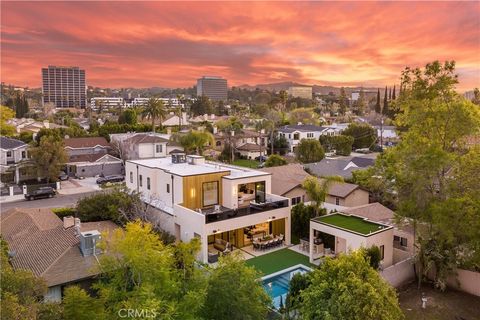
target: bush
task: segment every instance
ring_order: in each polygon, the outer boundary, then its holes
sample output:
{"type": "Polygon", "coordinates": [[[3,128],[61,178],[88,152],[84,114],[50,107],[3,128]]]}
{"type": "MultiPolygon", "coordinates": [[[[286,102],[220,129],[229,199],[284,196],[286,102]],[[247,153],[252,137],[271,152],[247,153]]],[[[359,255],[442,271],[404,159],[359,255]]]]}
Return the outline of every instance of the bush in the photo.
{"type": "Polygon", "coordinates": [[[351,154],[354,138],[350,136],[343,135],[333,136],[322,135],[319,140],[324,149],[331,151],[332,150],[336,150],[337,155],[347,156],[351,154]]]}
{"type": "Polygon", "coordinates": [[[278,155],[274,154],[270,156],[269,156],[265,163],[265,166],[268,167],[273,167],[285,165],[287,164],[287,161],[282,157],[278,155]]]}
{"type": "Polygon", "coordinates": [[[381,257],[381,253],[379,247],[375,246],[373,246],[365,250],[365,257],[368,259],[370,266],[376,270],[378,270],[380,266],[381,257]]]}
{"type": "Polygon", "coordinates": [[[75,216],[76,214],[76,210],[73,208],[54,208],[56,209],[52,209],[52,212],[56,214],[59,218],[63,219],[64,217],[71,216],[75,216]]]}
{"type": "Polygon", "coordinates": [[[377,138],[377,134],[376,129],[367,124],[352,123],[341,133],[344,135],[350,136],[354,138],[353,147],[354,149],[365,148],[369,148],[373,145],[377,138]]]}
{"type": "Polygon", "coordinates": [[[321,161],[324,157],[324,150],[319,141],[310,139],[302,139],[298,145],[296,149],[296,156],[299,161],[303,163],[309,163],[321,161]]]}
{"type": "Polygon", "coordinates": [[[108,192],[97,193],[91,196],[83,198],[77,202],[76,211],[77,211],[76,216],[84,222],[111,220],[120,225],[123,225],[127,222],[134,219],[142,205],[139,194],[134,192],[130,193],[125,187],[120,187],[108,192]]]}

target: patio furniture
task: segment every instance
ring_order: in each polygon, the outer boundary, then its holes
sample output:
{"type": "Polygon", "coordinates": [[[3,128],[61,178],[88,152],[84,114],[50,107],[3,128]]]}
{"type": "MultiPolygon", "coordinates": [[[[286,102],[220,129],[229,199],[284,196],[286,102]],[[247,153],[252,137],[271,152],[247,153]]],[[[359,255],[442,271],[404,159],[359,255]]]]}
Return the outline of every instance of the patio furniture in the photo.
{"type": "Polygon", "coordinates": [[[224,252],[229,246],[229,242],[226,241],[222,239],[215,239],[215,241],[213,245],[215,249],[220,250],[218,251],[224,252]]]}

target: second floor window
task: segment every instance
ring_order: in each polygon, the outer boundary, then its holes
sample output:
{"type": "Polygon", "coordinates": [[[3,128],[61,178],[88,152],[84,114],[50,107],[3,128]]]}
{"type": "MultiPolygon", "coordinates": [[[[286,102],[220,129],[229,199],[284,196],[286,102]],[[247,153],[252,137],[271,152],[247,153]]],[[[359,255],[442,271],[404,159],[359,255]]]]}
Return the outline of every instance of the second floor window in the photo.
{"type": "Polygon", "coordinates": [[[26,151],[22,151],[21,156],[22,154],[22,159],[25,159],[26,157],[26,151]]]}
{"type": "Polygon", "coordinates": [[[218,190],[218,181],[214,181],[212,182],[207,182],[203,183],[203,206],[210,206],[218,204],[219,193],[218,190]]]}
{"type": "Polygon", "coordinates": [[[147,177],[147,190],[150,190],[150,179],[151,178],[147,177]]]}
{"type": "Polygon", "coordinates": [[[143,179],[142,175],[139,175],[139,184],[141,188],[143,185],[143,179]]]}
{"type": "Polygon", "coordinates": [[[302,197],[295,197],[291,199],[292,205],[292,206],[298,204],[302,202],[302,197]]]}
{"type": "Polygon", "coordinates": [[[133,172],[130,172],[130,183],[133,183],[133,172]]]}
{"type": "Polygon", "coordinates": [[[170,184],[168,184],[167,183],[166,188],[167,193],[170,193],[170,184]]]}
{"type": "Polygon", "coordinates": [[[293,136],[294,141],[295,140],[299,140],[299,133],[295,133],[293,136]]]}
{"type": "Polygon", "coordinates": [[[336,205],[340,205],[340,198],[338,197],[336,197],[335,202],[336,205]]]}
{"type": "Polygon", "coordinates": [[[12,156],[12,152],[11,151],[7,151],[7,154],[6,152],[7,157],[11,157],[12,156]]]}
{"type": "Polygon", "coordinates": [[[156,153],[161,153],[162,151],[162,145],[161,144],[157,144],[156,147],[156,153]]]}

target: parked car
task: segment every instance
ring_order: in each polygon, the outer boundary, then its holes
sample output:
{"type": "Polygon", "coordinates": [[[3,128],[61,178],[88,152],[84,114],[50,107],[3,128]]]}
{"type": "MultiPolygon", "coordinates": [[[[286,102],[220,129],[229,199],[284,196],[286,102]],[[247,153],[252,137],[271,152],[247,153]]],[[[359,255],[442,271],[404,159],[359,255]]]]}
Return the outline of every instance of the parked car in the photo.
{"type": "Polygon", "coordinates": [[[96,183],[99,184],[111,183],[116,182],[120,182],[124,181],[124,176],[122,175],[111,175],[109,176],[101,177],[96,180],[96,183]]]}
{"type": "Polygon", "coordinates": [[[58,178],[60,179],[58,180],[65,181],[69,179],[69,176],[63,171],[61,171],[58,178]]]}
{"type": "Polygon", "coordinates": [[[51,198],[55,196],[56,192],[54,188],[50,187],[41,187],[37,189],[26,194],[25,193],[25,197],[28,201],[33,200],[43,198],[51,198]]]}

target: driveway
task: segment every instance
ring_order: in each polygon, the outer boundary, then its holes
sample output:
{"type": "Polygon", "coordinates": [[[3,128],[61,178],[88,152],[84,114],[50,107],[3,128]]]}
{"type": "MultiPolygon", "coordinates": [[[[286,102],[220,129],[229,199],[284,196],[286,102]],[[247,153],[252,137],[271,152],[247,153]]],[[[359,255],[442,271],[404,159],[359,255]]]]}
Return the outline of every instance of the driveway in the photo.
{"type": "Polygon", "coordinates": [[[96,183],[96,178],[86,178],[82,180],[78,179],[70,179],[66,181],[62,181],[60,190],[58,190],[58,193],[64,195],[69,195],[81,193],[85,193],[102,190],[96,183]]]}

